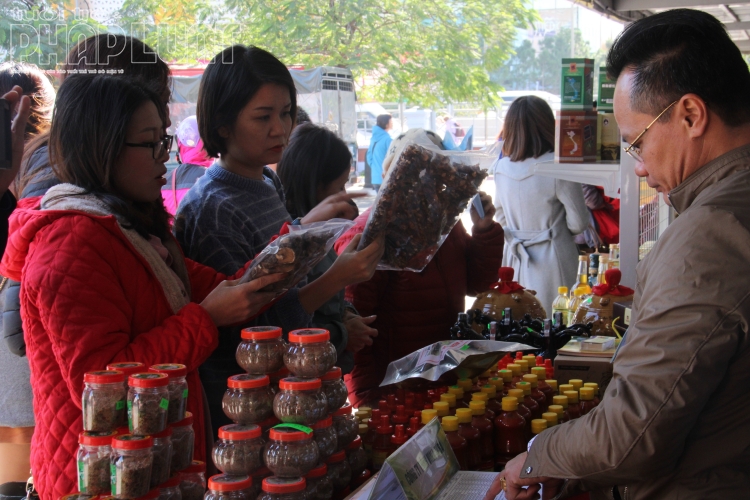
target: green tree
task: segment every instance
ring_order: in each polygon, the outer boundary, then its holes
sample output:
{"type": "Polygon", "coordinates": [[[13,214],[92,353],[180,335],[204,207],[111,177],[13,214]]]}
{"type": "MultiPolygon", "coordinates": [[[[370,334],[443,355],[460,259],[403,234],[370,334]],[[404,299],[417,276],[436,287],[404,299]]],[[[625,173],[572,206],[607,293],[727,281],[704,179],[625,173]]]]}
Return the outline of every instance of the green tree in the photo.
{"type": "MultiPolygon", "coordinates": [[[[558,94],[560,93],[560,83],[562,70],[561,59],[571,57],[571,34],[569,28],[563,28],[553,36],[545,37],[541,44],[538,60],[540,86],[539,89],[558,94]]],[[[583,58],[593,56],[588,42],[584,41],[580,30],[576,29],[574,34],[575,38],[575,57],[583,58]]]]}
{"type": "Polygon", "coordinates": [[[538,63],[536,51],[533,46],[530,40],[524,40],[520,46],[515,50],[515,54],[497,71],[492,75],[494,79],[507,90],[528,90],[535,89],[538,81],[538,63]]]}

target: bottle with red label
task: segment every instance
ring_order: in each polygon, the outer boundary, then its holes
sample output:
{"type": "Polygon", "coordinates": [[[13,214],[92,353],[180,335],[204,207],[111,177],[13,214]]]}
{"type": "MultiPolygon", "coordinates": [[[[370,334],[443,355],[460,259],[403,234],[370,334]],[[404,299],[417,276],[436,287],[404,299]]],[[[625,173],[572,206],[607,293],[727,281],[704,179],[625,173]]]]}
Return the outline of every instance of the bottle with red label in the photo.
{"type": "Polygon", "coordinates": [[[492,419],[488,418],[485,413],[485,409],[484,402],[478,401],[472,401],[470,404],[470,409],[472,413],[471,425],[480,431],[482,447],[481,454],[481,461],[479,470],[486,471],[494,471],[494,427],[492,419]]]}
{"type": "Polygon", "coordinates": [[[575,391],[566,391],[563,393],[568,399],[568,406],[567,411],[569,416],[571,420],[579,418],[582,416],[581,409],[579,402],[579,396],[578,392],[574,390],[575,391]]]}
{"type": "Polygon", "coordinates": [[[459,469],[465,471],[469,470],[469,445],[466,439],[458,434],[459,425],[458,418],[454,416],[447,416],[442,418],[442,428],[446,435],[447,440],[453,451],[457,459],[459,465],[459,469]]]}
{"type": "Polygon", "coordinates": [[[495,418],[495,469],[500,472],[510,460],[519,454],[525,452],[528,440],[526,431],[527,423],[525,419],[518,413],[519,403],[517,397],[503,397],[502,403],[503,412],[495,418]]]}
{"type": "Polygon", "coordinates": [[[533,374],[527,374],[523,376],[524,381],[529,383],[531,388],[531,396],[539,405],[541,409],[542,413],[546,410],[548,406],[545,394],[539,390],[538,385],[538,380],[537,375],[533,374]]]}
{"type": "Polygon", "coordinates": [[[519,382],[517,385],[517,389],[523,390],[524,394],[523,404],[531,411],[532,419],[540,418],[543,411],[541,407],[538,403],[536,399],[531,396],[531,384],[528,382],[519,382]]]}
{"type": "Polygon", "coordinates": [[[477,471],[481,470],[482,460],[482,438],[480,430],[472,426],[472,410],[468,408],[459,408],[455,411],[459,426],[458,431],[459,435],[465,438],[468,444],[468,464],[469,470],[477,471]]]}
{"type": "Polygon", "coordinates": [[[488,384],[481,387],[481,392],[487,394],[488,398],[485,406],[495,414],[499,414],[502,410],[502,404],[498,398],[497,389],[495,385],[488,384]]]}
{"type": "Polygon", "coordinates": [[[594,400],[594,389],[590,387],[582,387],[579,391],[580,407],[582,416],[587,414],[596,407],[594,400]]]}
{"type": "Polygon", "coordinates": [[[596,406],[600,405],[599,390],[599,385],[596,383],[584,383],[584,387],[589,387],[593,389],[594,391],[594,398],[593,400],[596,406]]]}

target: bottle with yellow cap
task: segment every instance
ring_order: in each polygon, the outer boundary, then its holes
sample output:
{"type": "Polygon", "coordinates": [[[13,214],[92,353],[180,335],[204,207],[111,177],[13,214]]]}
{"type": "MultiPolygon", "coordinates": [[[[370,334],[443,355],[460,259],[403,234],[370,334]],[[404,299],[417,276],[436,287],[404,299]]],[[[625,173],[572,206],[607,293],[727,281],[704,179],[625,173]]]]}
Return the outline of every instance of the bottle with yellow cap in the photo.
{"type": "Polygon", "coordinates": [[[502,411],[502,405],[500,401],[497,397],[497,388],[493,385],[489,384],[481,387],[481,393],[486,394],[488,398],[486,404],[487,408],[493,412],[493,413],[498,414],[502,411]]]}
{"type": "Polygon", "coordinates": [[[565,321],[568,316],[568,303],[569,299],[568,294],[568,288],[564,286],[558,288],[558,296],[554,300],[552,305],[553,317],[555,312],[562,312],[562,317],[565,321]]]}
{"type": "Polygon", "coordinates": [[[600,402],[599,393],[599,385],[596,383],[584,383],[584,387],[589,387],[593,389],[594,391],[594,402],[596,406],[598,406],[600,402]]]}
{"type": "Polygon", "coordinates": [[[488,384],[495,386],[496,390],[496,392],[501,398],[503,394],[504,395],[505,388],[503,380],[500,376],[496,376],[498,377],[493,377],[489,379],[488,380],[488,384]]]}
{"type": "Polygon", "coordinates": [[[562,406],[558,404],[553,404],[548,408],[549,412],[547,413],[555,413],[557,416],[557,422],[558,424],[563,423],[568,420],[563,420],[565,419],[564,410],[562,406]]]}
{"type": "Polygon", "coordinates": [[[539,434],[548,428],[548,423],[546,419],[534,419],[531,423],[531,430],[533,437],[539,434]]]}
{"type": "Polygon", "coordinates": [[[594,389],[589,387],[581,387],[579,391],[580,405],[581,414],[582,416],[587,414],[597,406],[594,402],[594,389]]]}
{"type": "Polygon", "coordinates": [[[529,369],[529,373],[535,366],[536,368],[536,356],[532,354],[526,354],[528,355],[524,355],[522,359],[527,361],[529,369]]]}
{"type": "Polygon", "coordinates": [[[525,420],[527,424],[531,422],[532,416],[530,409],[524,404],[524,392],[521,388],[516,388],[509,391],[508,397],[513,397],[517,398],[518,402],[518,406],[517,411],[525,420]]]}
{"type": "Polygon", "coordinates": [[[481,403],[484,410],[484,415],[488,420],[493,421],[497,414],[486,408],[486,404],[487,402],[486,398],[486,394],[482,393],[475,393],[475,397],[470,404],[470,408],[475,408],[471,406],[474,403],[481,403]]]}
{"type": "Polygon", "coordinates": [[[448,403],[449,407],[449,415],[455,415],[456,403],[457,398],[455,394],[450,393],[446,393],[440,395],[440,401],[448,403]]]}
{"type": "Polygon", "coordinates": [[[573,386],[574,390],[578,391],[582,386],[583,388],[583,380],[579,379],[569,379],[569,384],[573,386]]]}
{"type": "Polygon", "coordinates": [[[486,415],[485,405],[483,401],[474,400],[470,404],[470,408],[472,416],[471,425],[479,431],[481,435],[482,450],[481,455],[480,470],[485,471],[494,471],[494,430],[493,419],[488,418],[486,415]]]}
{"type": "Polygon", "coordinates": [[[437,416],[440,418],[450,415],[449,403],[444,401],[439,401],[434,403],[433,404],[433,408],[436,412],[437,416]]]}
{"type": "Polygon", "coordinates": [[[560,424],[566,422],[570,420],[570,416],[567,411],[569,402],[567,396],[563,395],[553,396],[553,401],[554,405],[551,406],[561,406],[563,409],[563,413],[559,420],[560,424]]]}
{"type": "Polygon", "coordinates": [[[511,387],[514,388],[516,383],[522,381],[522,375],[521,366],[515,362],[507,365],[507,369],[511,371],[512,373],[511,387]]]}
{"type": "Polygon", "coordinates": [[[530,410],[532,419],[537,418],[541,418],[541,415],[543,412],[542,408],[539,404],[531,395],[531,387],[530,383],[525,381],[517,383],[517,388],[523,390],[524,394],[523,404],[530,410]]]}
{"type": "Polygon", "coordinates": [[[538,382],[537,375],[533,374],[527,374],[523,376],[523,381],[529,383],[531,390],[530,396],[536,401],[539,406],[542,413],[546,410],[548,406],[546,402],[546,398],[545,394],[541,392],[538,388],[538,382]]]}
{"type": "Polygon", "coordinates": [[[462,387],[456,385],[448,388],[448,393],[454,395],[456,400],[455,405],[456,408],[468,408],[468,401],[466,401],[466,397],[468,394],[470,402],[470,393],[466,393],[462,387]]]}
{"type": "MultiPolygon", "coordinates": [[[[514,388],[513,379],[513,374],[512,370],[508,369],[498,370],[498,377],[502,378],[504,387],[503,392],[504,396],[507,395],[507,390],[514,388]]],[[[499,391],[499,386],[498,389],[499,391]]]]}
{"type": "Polygon", "coordinates": [[[572,384],[561,384],[559,387],[559,394],[564,394],[564,392],[569,391],[574,391],[576,390],[572,384]]]}
{"type": "Polygon", "coordinates": [[[547,428],[554,427],[552,426],[558,425],[558,413],[553,411],[549,411],[542,414],[542,418],[547,421],[547,428]]]}
{"type": "Polygon", "coordinates": [[[459,469],[465,471],[469,470],[468,460],[469,450],[469,446],[467,440],[458,433],[459,425],[458,418],[454,416],[444,416],[441,421],[443,430],[450,445],[453,450],[459,465],[459,469]]]}
{"type": "Polygon", "coordinates": [[[495,466],[496,470],[501,470],[506,466],[507,462],[519,454],[525,452],[528,440],[526,428],[528,423],[518,412],[519,404],[519,400],[515,397],[508,396],[503,398],[502,403],[503,412],[495,418],[495,466]]]}
{"type": "Polygon", "coordinates": [[[518,359],[514,362],[521,367],[521,375],[530,373],[529,361],[526,359],[518,359]]]}
{"type": "Polygon", "coordinates": [[[579,395],[577,391],[573,390],[574,391],[566,391],[563,393],[568,399],[568,406],[567,411],[569,416],[571,420],[576,419],[581,417],[581,408],[579,402],[579,395]]]}
{"type": "Polygon", "coordinates": [[[468,446],[468,464],[469,470],[480,470],[480,465],[482,461],[482,443],[480,430],[472,426],[472,410],[468,408],[458,408],[456,411],[456,417],[459,423],[458,434],[467,440],[468,446]]]}
{"type": "Polygon", "coordinates": [[[459,378],[456,385],[460,387],[467,393],[477,392],[477,388],[471,379],[467,378],[459,378]]]}
{"type": "MultiPolygon", "coordinates": [[[[582,288],[578,288],[574,290],[574,296],[569,300],[568,307],[569,308],[567,321],[568,325],[572,325],[575,314],[578,307],[583,300],[585,295],[587,294],[586,290],[582,288]]],[[[589,289],[588,294],[592,293],[589,289]]]]}
{"type": "Polygon", "coordinates": [[[547,384],[546,379],[546,367],[535,367],[531,369],[533,374],[537,376],[538,390],[544,394],[545,398],[545,408],[552,404],[552,398],[555,394],[555,391],[547,384]]]}
{"type": "Polygon", "coordinates": [[[554,392],[553,396],[559,394],[559,392],[558,381],[554,379],[546,379],[545,381],[549,387],[550,386],[553,390],[554,392]]]}
{"type": "Polygon", "coordinates": [[[421,422],[422,426],[427,425],[433,418],[438,417],[438,411],[435,409],[426,409],[421,411],[421,422]]]}

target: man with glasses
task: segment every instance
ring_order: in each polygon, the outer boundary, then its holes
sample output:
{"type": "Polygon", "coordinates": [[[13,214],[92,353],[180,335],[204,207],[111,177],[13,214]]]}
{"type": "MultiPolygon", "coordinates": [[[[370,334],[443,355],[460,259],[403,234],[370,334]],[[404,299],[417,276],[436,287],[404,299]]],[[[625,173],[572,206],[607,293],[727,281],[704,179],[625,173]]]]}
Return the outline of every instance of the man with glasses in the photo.
{"type": "Polygon", "coordinates": [[[578,491],[591,491],[591,499],[736,499],[750,496],[750,235],[750,72],[741,54],[717,19],[703,12],[682,9],[660,13],[629,25],[612,45],[607,64],[610,76],[617,79],[614,110],[628,152],[636,161],[636,173],[662,194],[680,216],[670,225],[637,269],[637,284],[630,327],[613,361],[613,377],[598,407],[585,416],[542,432],[529,444],[529,451],[510,461],[485,498],[492,498],[503,488],[509,500],[535,499],[541,482],[544,486],[543,498],[563,497],[578,491]]]}

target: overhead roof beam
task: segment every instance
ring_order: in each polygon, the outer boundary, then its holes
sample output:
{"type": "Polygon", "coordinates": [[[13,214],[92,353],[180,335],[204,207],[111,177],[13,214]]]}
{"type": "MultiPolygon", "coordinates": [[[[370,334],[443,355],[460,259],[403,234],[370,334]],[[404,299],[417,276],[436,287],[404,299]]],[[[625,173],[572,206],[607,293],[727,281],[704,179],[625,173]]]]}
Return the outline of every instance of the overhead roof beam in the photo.
{"type": "Polygon", "coordinates": [[[721,1],[713,0],[613,0],[615,10],[622,11],[648,10],[659,9],[670,9],[682,7],[717,6],[725,4],[726,0],[721,1]]]}
{"type": "Polygon", "coordinates": [[[736,44],[740,50],[741,52],[746,53],[750,52],[750,41],[745,40],[747,41],[742,41],[736,42],[736,44]]]}
{"type": "Polygon", "coordinates": [[[748,22],[738,22],[726,23],[724,24],[725,28],[729,31],[740,30],[750,30],[750,21],[746,21],[748,22]]]}

